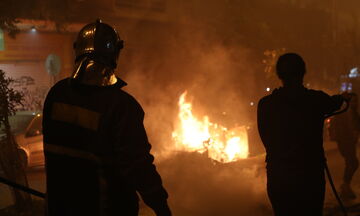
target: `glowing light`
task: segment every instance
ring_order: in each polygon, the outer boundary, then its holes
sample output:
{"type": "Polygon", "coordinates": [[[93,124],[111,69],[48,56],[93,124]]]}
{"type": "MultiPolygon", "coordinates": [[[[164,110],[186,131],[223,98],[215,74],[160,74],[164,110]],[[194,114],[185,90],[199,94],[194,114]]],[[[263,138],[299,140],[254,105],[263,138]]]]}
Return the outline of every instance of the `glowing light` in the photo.
{"type": "Polygon", "coordinates": [[[254,106],[254,102],[250,102],[250,106],[254,106]]]}
{"type": "Polygon", "coordinates": [[[178,106],[179,104],[178,124],[172,135],[176,150],[204,153],[207,153],[208,157],[220,162],[230,162],[249,157],[248,156],[248,140],[246,127],[238,127],[230,129],[216,123],[210,121],[208,116],[205,116],[200,120],[192,114],[192,104],[186,101],[186,91],[180,96],[178,106]]]}
{"type": "Polygon", "coordinates": [[[32,33],[36,33],[37,31],[35,27],[34,26],[30,28],[32,29],[30,30],[32,33]]]}
{"type": "Polygon", "coordinates": [[[358,69],[356,66],[354,69],[353,67],[350,71],[350,72],[349,76],[348,74],[349,78],[355,78],[359,76],[358,69]]]}
{"type": "Polygon", "coordinates": [[[268,92],[271,90],[268,86],[266,89],[267,93],[268,92]]]}
{"type": "Polygon", "coordinates": [[[86,36],[94,34],[94,30],[90,30],[86,31],[83,33],[85,37],[86,36]]]}

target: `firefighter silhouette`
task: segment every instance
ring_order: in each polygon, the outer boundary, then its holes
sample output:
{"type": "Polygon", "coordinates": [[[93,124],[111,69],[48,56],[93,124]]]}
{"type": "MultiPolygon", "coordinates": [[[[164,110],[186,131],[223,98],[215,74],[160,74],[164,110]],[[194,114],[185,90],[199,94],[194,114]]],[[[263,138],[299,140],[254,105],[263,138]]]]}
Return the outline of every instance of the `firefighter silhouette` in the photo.
{"type": "Polygon", "coordinates": [[[324,174],[325,160],[322,137],[324,120],[324,115],[332,113],[340,108],[345,98],[341,95],[329,96],[325,92],[308,89],[303,86],[303,80],[306,70],[305,63],[301,57],[294,53],[288,53],[279,57],[276,66],[277,75],[282,82],[282,87],[277,88],[269,95],[264,97],[259,101],[258,108],[258,130],[264,146],[266,150],[267,176],[267,190],[269,198],[276,216],[287,216],[322,215],[323,206],[325,191],[325,178],[324,174]]]}
{"type": "Polygon", "coordinates": [[[139,205],[137,191],[146,204],[153,209],[158,216],[170,216],[171,213],[167,203],[168,194],[162,185],[162,180],[153,163],[154,158],[150,153],[150,146],[143,124],[144,112],[136,100],[130,95],[121,89],[126,83],[114,75],[120,51],[123,47],[123,42],[115,30],[110,26],[98,20],[85,26],[80,30],[74,46],[76,56],[74,73],[71,77],[60,81],[52,87],[48,94],[44,105],[43,118],[44,149],[46,166],[47,188],[47,210],[49,216],[81,216],[116,215],[133,216],[138,215],[139,205]]]}
{"type": "Polygon", "coordinates": [[[345,166],[343,178],[343,182],[340,188],[340,196],[344,199],[354,199],[357,197],[351,187],[351,183],[353,176],[358,168],[359,162],[357,156],[357,146],[360,128],[360,117],[357,111],[358,107],[358,98],[356,94],[350,93],[352,97],[348,111],[339,115],[333,117],[330,122],[330,126],[329,130],[331,139],[337,142],[338,149],[345,162],[345,166]]]}

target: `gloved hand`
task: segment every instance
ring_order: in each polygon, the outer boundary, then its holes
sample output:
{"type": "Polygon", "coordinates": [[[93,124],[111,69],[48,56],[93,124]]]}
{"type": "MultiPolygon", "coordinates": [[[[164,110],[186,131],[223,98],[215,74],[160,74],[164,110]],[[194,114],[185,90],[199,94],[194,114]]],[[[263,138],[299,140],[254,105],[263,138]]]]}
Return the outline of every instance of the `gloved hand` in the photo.
{"type": "MultiPolygon", "coordinates": [[[[144,202],[155,212],[156,216],[171,216],[172,214],[170,209],[167,203],[167,193],[166,196],[162,197],[150,196],[152,197],[142,197],[144,202]]],[[[157,193],[156,195],[158,195],[157,193]]]]}
{"type": "Polygon", "coordinates": [[[172,214],[168,205],[165,205],[160,208],[154,209],[154,210],[156,214],[156,216],[171,216],[172,214]]]}
{"type": "Polygon", "coordinates": [[[347,92],[343,92],[341,95],[345,101],[350,101],[353,95],[353,94],[347,92]]]}

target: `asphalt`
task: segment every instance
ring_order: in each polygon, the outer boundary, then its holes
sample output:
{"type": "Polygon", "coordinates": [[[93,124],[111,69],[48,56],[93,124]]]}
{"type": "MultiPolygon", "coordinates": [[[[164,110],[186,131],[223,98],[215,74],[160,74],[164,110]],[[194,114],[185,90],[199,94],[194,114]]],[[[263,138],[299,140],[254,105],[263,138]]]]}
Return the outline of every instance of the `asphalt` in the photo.
{"type": "MultiPolygon", "coordinates": [[[[339,152],[333,148],[326,152],[327,156],[328,165],[331,171],[336,187],[339,188],[341,184],[342,174],[344,167],[344,163],[339,152]]],[[[186,201],[180,206],[176,199],[180,192],[174,188],[172,184],[177,184],[171,179],[171,175],[167,173],[167,168],[159,163],[158,168],[163,177],[165,184],[169,188],[170,200],[171,207],[175,210],[175,214],[178,208],[183,209],[176,214],[177,215],[182,216],[181,212],[186,212],[186,201]]],[[[39,191],[44,192],[45,190],[45,178],[44,167],[34,167],[36,168],[31,168],[27,171],[30,187],[39,191]]],[[[349,212],[348,216],[360,216],[360,171],[358,170],[354,177],[352,187],[358,197],[356,200],[349,202],[345,202],[345,204],[348,208],[349,212]]],[[[337,216],[342,214],[330,187],[330,184],[327,183],[327,187],[325,203],[324,216],[337,216]]],[[[11,193],[8,187],[0,183],[0,210],[12,204],[11,193]]],[[[271,215],[271,211],[270,206],[266,198],[261,198],[266,204],[262,203],[260,207],[265,208],[263,215],[271,215]]],[[[150,216],[154,215],[151,210],[142,203],[140,214],[142,216],[150,216]]],[[[263,160],[255,159],[251,159],[252,163],[259,163],[261,168],[262,166],[263,160]]],[[[256,172],[261,172],[257,175],[264,175],[264,169],[260,169],[256,172]]],[[[263,196],[267,196],[263,191],[257,195],[263,196]]],[[[190,210],[191,206],[187,206],[190,213],[185,216],[192,215],[190,210]]],[[[237,169],[236,165],[228,165],[227,170],[229,166],[233,166],[232,169],[237,169]]],[[[181,172],[175,175],[188,175],[188,173],[181,173],[181,172]]],[[[225,169],[225,168],[217,165],[216,169],[225,169]]],[[[202,196],[192,196],[192,199],[195,199],[202,196]]],[[[360,151],[358,147],[358,155],[360,159],[360,151]]],[[[236,194],[232,194],[232,197],[236,197],[236,194]]],[[[220,188],[217,192],[222,193],[220,188]]],[[[259,184],[265,183],[262,180],[259,184]]],[[[254,208],[256,208],[256,204],[254,204],[254,208]]],[[[238,215],[235,211],[234,214],[238,215]]]]}
{"type": "MultiPolygon", "coordinates": [[[[344,167],[344,162],[339,152],[335,149],[327,152],[327,159],[329,168],[335,184],[337,189],[339,189],[342,182],[342,178],[344,167]]],[[[352,188],[357,196],[357,200],[347,201],[343,201],[348,210],[348,216],[360,216],[360,170],[358,169],[353,178],[352,184],[352,188]]],[[[340,208],[338,203],[330,187],[330,184],[327,182],[326,188],[327,186],[325,205],[324,216],[337,216],[343,215],[340,208]]],[[[359,147],[357,153],[359,159],[360,157],[360,152],[359,147]]]]}

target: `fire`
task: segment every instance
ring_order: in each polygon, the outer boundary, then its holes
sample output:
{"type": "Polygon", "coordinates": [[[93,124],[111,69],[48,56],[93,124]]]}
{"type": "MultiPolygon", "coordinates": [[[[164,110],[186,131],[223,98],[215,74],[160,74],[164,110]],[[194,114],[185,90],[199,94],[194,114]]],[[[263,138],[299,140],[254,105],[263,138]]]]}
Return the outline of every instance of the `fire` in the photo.
{"type": "Polygon", "coordinates": [[[187,92],[184,92],[179,99],[178,106],[179,104],[178,124],[177,128],[173,131],[172,136],[175,142],[175,147],[177,150],[188,151],[194,151],[202,153],[207,153],[209,157],[217,161],[226,163],[249,157],[248,156],[248,141],[246,127],[237,127],[230,130],[223,126],[210,121],[208,116],[205,116],[200,120],[192,114],[192,104],[185,100],[187,92]]]}

